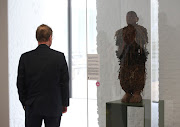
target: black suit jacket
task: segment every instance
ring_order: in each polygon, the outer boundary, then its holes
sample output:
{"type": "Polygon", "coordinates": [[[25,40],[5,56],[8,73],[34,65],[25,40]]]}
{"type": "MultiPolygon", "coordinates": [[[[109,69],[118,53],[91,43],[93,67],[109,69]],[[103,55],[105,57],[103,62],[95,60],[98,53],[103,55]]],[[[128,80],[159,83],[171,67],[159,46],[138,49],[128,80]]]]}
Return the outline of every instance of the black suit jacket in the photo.
{"type": "Polygon", "coordinates": [[[50,49],[47,45],[43,44],[41,44],[34,50],[25,53],[21,55],[19,62],[18,73],[17,81],[17,85],[19,96],[19,98],[23,106],[28,107],[34,107],[35,111],[39,114],[45,115],[48,116],[60,116],[62,112],[62,106],[69,106],[69,80],[68,69],[64,54],[60,52],[50,49]]]}

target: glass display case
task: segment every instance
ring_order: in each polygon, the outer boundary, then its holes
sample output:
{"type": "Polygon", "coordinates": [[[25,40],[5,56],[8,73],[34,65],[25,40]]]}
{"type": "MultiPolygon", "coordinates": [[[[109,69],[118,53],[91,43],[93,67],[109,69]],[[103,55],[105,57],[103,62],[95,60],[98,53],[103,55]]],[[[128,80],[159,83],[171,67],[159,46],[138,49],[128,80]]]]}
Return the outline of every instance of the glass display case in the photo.
{"type": "MultiPolygon", "coordinates": [[[[151,108],[154,108],[151,104],[152,100],[151,96],[152,72],[152,51],[151,47],[152,43],[151,26],[151,1],[145,1],[141,0],[137,1],[133,1],[127,0],[128,1],[118,0],[113,1],[107,1],[105,2],[97,1],[97,51],[100,57],[100,85],[97,90],[97,97],[99,121],[99,126],[107,126],[106,123],[108,120],[106,116],[106,104],[110,103],[114,101],[121,101],[122,98],[127,102],[130,102],[137,99],[139,101],[139,97],[135,96],[137,90],[133,91],[134,87],[141,87],[139,90],[140,97],[142,94],[142,98],[149,100],[149,117],[147,117],[151,125],[151,108]],[[144,60],[144,66],[140,66],[142,63],[137,60],[142,58],[143,52],[147,59],[146,63],[144,60]],[[128,24],[135,26],[134,36],[132,32],[134,28],[128,28],[128,24]],[[140,45],[139,49],[133,50],[135,47],[131,48],[131,46],[136,45],[140,45]],[[130,52],[136,53],[136,50],[139,52],[138,56],[131,54],[130,52]],[[138,71],[135,72],[136,69],[133,69],[134,65],[136,66],[138,71]],[[131,11],[136,12],[133,14],[127,14],[131,11]],[[123,97],[127,92],[129,97],[123,97]],[[150,54],[145,55],[146,49],[150,54]],[[133,74],[134,71],[134,78],[130,79],[133,74]],[[123,60],[129,63],[126,65],[123,60]],[[128,40],[131,38],[135,38],[136,39],[128,40]],[[144,70],[146,70],[146,75],[144,71],[144,70]],[[140,79],[145,77],[146,79],[140,79]],[[135,97],[136,99],[131,99],[135,97]],[[130,31],[127,30],[130,29],[130,31]],[[125,39],[127,38],[127,41],[125,39]]],[[[127,122],[128,127],[132,127],[137,126],[139,127],[144,126],[144,107],[135,107],[127,106],[127,118],[122,119],[127,119],[128,123],[127,122]]],[[[117,116],[115,119],[121,119],[117,116]]],[[[112,127],[118,126],[117,124],[112,127]]]]}
{"type": "Polygon", "coordinates": [[[19,56],[24,52],[32,49],[36,47],[36,41],[34,36],[36,28],[39,24],[44,23],[50,25],[54,31],[54,35],[52,48],[56,50],[64,52],[67,60],[71,69],[70,73],[71,79],[71,91],[70,105],[67,113],[62,116],[61,125],[65,127],[73,126],[84,127],[115,127],[120,126],[137,127],[177,127],[180,125],[179,120],[180,115],[179,110],[179,63],[179,34],[179,21],[180,17],[176,16],[178,6],[177,1],[170,6],[168,0],[99,0],[68,0],[61,1],[53,0],[50,5],[48,1],[39,1],[31,0],[27,2],[16,2],[9,0],[8,7],[9,27],[8,25],[9,37],[9,77],[10,121],[10,127],[18,126],[19,127],[24,127],[24,112],[19,102],[15,84],[17,74],[16,73],[19,56]],[[94,60],[90,68],[88,61],[92,55],[94,60]],[[71,10],[71,15],[68,15],[68,3],[71,10]],[[51,5],[50,11],[45,8],[51,5]],[[68,20],[71,27],[68,30],[68,20]],[[94,79],[89,76],[96,75],[94,79]],[[134,91],[138,86],[140,89],[134,91]],[[167,8],[172,8],[168,12],[167,8]],[[68,38],[72,39],[69,42],[68,38]]]}

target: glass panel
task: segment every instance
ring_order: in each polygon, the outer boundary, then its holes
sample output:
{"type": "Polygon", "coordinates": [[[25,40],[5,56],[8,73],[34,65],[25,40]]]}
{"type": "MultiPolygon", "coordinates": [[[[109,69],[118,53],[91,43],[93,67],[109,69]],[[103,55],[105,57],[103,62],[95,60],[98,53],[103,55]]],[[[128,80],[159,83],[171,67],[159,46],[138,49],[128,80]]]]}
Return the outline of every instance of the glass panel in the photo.
{"type": "Polygon", "coordinates": [[[26,1],[22,0],[15,1],[13,0],[9,0],[8,3],[8,9],[9,39],[9,87],[10,109],[10,127],[24,127],[24,111],[19,101],[16,85],[17,72],[18,62],[21,54],[37,47],[37,42],[35,38],[35,32],[38,26],[43,23],[49,25],[53,30],[54,36],[53,34],[53,39],[52,48],[65,53],[66,57],[67,61],[68,60],[67,37],[67,0],[53,0],[50,2],[47,0],[30,0],[26,1]]]}
{"type": "Polygon", "coordinates": [[[77,98],[86,99],[87,97],[87,81],[86,60],[86,2],[85,0],[81,0],[77,1],[76,0],[72,0],[72,96],[73,98],[77,98]],[[81,91],[81,92],[79,91],[80,89],[81,91]]]}
{"type": "MultiPolygon", "coordinates": [[[[152,57],[151,64],[151,70],[152,74],[151,81],[151,93],[152,105],[151,103],[152,109],[151,107],[152,118],[151,123],[153,127],[158,127],[160,125],[158,119],[159,121],[159,110],[158,112],[159,106],[159,102],[161,103],[163,102],[159,101],[159,44],[158,40],[159,36],[158,31],[158,0],[151,0],[151,37],[152,41],[151,50],[152,57]]],[[[161,116],[160,118],[162,118],[161,116]]]]}
{"type": "Polygon", "coordinates": [[[86,127],[87,125],[87,71],[86,66],[87,68],[86,55],[86,1],[84,0],[71,0],[72,14],[72,95],[69,114],[64,115],[65,120],[63,125],[66,127],[73,126],[82,127],[86,127]],[[69,122],[70,119],[72,119],[72,122],[69,122]]]}
{"type": "MultiPolygon", "coordinates": [[[[133,126],[143,127],[145,123],[145,125],[149,127],[151,126],[151,1],[137,0],[118,0],[108,1],[98,0],[97,3],[97,51],[100,56],[100,85],[97,89],[97,95],[98,113],[99,117],[98,120],[99,126],[106,126],[106,115],[111,112],[106,111],[106,103],[109,102],[124,99],[124,102],[136,102],[140,101],[142,95],[142,98],[147,100],[148,104],[143,105],[144,111],[142,108],[134,107],[127,110],[128,127],[135,127],[133,126]],[[145,113],[145,118],[140,117],[139,116],[144,116],[145,113]],[[147,49],[149,54],[148,56],[146,51],[147,49]],[[136,114],[140,114],[138,116],[136,114]],[[144,119],[146,120],[144,123],[144,119]]],[[[119,117],[113,120],[120,121],[119,117]]],[[[131,105],[125,105],[131,108],[131,105]]],[[[124,106],[122,106],[121,112],[123,110],[124,106]]],[[[117,114],[115,111],[115,115],[117,114]]],[[[110,125],[110,127],[114,125],[110,125]]]]}
{"type": "MultiPolygon", "coordinates": [[[[87,0],[87,54],[97,54],[97,43],[96,39],[97,35],[96,26],[96,18],[97,14],[96,7],[96,0],[87,0]]],[[[88,80],[88,123],[89,127],[99,127],[98,122],[97,104],[97,89],[96,82],[98,81],[92,80],[88,80]]]]}
{"type": "MultiPolygon", "coordinates": [[[[169,4],[169,0],[158,0],[159,2],[159,54],[159,98],[160,100],[164,100],[164,111],[163,109],[164,117],[164,127],[179,127],[180,125],[180,100],[179,98],[180,94],[179,89],[180,91],[180,84],[179,86],[180,80],[180,56],[179,58],[180,50],[179,51],[180,43],[179,44],[180,37],[180,15],[176,12],[179,12],[180,10],[179,6],[180,2],[180,1],[171,1],[169,4]]],[[[161,111],[161,106],[159,106],[159,111],[161,111]]]]}

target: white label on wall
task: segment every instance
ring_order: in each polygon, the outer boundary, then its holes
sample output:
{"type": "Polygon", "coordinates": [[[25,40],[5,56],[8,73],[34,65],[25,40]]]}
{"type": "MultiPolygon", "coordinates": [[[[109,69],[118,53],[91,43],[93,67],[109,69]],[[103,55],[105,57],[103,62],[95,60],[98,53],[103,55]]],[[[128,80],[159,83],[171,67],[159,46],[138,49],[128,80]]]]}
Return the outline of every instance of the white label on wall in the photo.
{"type": "Polygon", "coordinates": [[[87,57],[87,72],[88,80],[98,80],[99,82],[100,78],[100,65],[99,60],[100,62],[99,57],[99,55],[97,54],[88,54],[87,57]]]}

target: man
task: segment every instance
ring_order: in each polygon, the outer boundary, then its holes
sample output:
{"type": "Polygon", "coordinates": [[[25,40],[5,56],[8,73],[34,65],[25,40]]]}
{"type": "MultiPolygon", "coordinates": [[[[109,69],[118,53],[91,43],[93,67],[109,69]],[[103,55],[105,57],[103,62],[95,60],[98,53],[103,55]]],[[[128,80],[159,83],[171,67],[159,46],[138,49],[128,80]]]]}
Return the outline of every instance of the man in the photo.
{"type": "Polygon", "coordinates": [[[68,69],[64,54],[60,52],[54,50],[50,48],[52,41],[52,30],[49,26],[42,24],[37,28],[36,33],[36,38],[38,42],[38,47],[34,50],[25,53],[21,55],[19,62],[17,82],[17,86],[19,95],[20,102],[25,110],[25,127],[41,127],[42,121],[43,119],[46,127],[60,127],[61,115],[67,111],[67,106],[69,106],[69,80],[68,69]]]}

